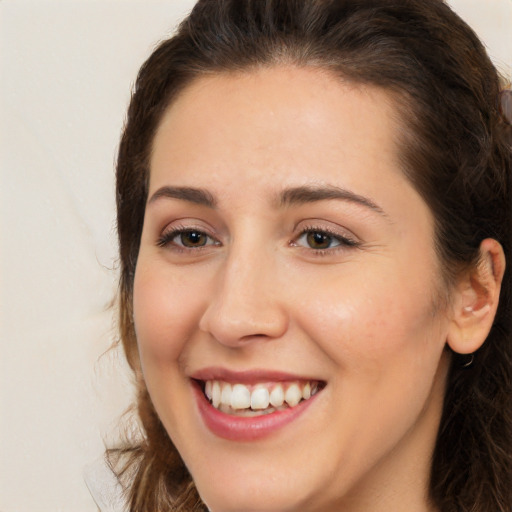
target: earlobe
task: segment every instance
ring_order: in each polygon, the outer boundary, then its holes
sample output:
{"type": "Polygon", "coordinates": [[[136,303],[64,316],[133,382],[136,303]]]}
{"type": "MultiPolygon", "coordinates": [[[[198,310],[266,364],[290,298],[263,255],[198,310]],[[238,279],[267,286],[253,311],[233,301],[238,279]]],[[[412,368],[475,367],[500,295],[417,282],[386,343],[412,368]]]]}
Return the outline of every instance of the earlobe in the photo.
{"type": "Polygon", "coordinates": [[[480,246],[480,256],[477,265],[468,271],[461,277],[457,286],[452,304],[453,308],[451,322],[447,338],[447,343],[454,352],[465,354],[472,353],[479,349],[486,339],[491,329],[498,306],[502,280],[505,269],[505,258],[502,246],[495,239],[485,239],[480,246]]]}

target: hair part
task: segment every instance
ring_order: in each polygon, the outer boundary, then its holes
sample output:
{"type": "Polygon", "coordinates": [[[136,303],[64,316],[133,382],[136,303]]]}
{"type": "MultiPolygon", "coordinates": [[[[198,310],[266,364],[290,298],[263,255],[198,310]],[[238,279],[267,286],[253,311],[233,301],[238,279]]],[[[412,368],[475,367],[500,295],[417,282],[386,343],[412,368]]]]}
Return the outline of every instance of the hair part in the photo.
{"type": "MultiPolygon", "coordinates": [[[[203,510],[189,474],[157,416],[145,387],[138,357],[132,307],[133,283],[148,191],[150,157],[154,137],[165,110],[192,81],[211,74],[246,72],[262,67],[290,65],[317,68],[346,81],[383,88],[397,101],[397,112],[402,124],[399,143],[402,171],[429,206],[435,219],[435,245],[447,290],[459,273],[478,263],[480,241],[488,237],[498,240],[511,262],[512,210],[511,206],[512,130],[500,113],[497,101],[500,89],[499,76],[474,32],[440,0],[200,0],[172,38],[162,42],[141,68],[134,89],[120,145],[117,166],[117,193],[118,229],[121,265],[120,288],[120,331],[127,358],[137,378],[139,414],[146,434],[141,442],[110,453],[127,456],[137,469],[130,488],[130,512],[203,510]]],[[[432,463],[430,494],[433,503],[442,512],[489,510],[505,512],[512,502],[512,410],[511,269],[506,271],[500,303],[492,331],[470,370],[461,368],[461,359],[454,353],[448,379],[443,416],[432,463]]]]}

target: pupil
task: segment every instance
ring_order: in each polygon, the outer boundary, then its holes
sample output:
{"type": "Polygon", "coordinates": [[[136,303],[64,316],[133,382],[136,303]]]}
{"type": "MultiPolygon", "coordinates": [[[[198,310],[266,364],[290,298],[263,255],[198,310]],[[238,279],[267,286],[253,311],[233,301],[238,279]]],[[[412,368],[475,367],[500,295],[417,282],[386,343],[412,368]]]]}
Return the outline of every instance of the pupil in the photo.
{"type": "Polygon", "coordinates": [[[181,240],[184,246],[191,247],[204,246],[206,243],[206,238],[203,233],[194,231],[190,231],[182,234],[181,236],[181,240]]]}
{"type": "Polygon", "coordinates": [[[320,232],[310,232],[307,237],[308,243],[312,248],[321,249],[325,249],[329,247],[331,242],[331,238],[330,236],[320,232]]]}

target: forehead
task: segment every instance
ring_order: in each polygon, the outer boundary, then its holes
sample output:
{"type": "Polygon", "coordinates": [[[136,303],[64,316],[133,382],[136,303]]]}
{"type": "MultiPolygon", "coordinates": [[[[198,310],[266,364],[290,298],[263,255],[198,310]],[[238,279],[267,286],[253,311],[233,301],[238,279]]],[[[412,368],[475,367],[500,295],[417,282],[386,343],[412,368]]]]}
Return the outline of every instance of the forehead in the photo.
{"type": "MultiPolygon", "coordinates": [[[[399,159],[395,157],[398,151],[399,117],[392,95],[383,89],[345,81],[324,70],[315,68],[271,67],[237,73],[218,74],[199,78],[183,90],[168,108],[161,122],[154,141],[151,165],[157,163],[162,153],[173,151],[175,159],[193,147],[225,156],[230,148],[281,148],[283,156],[289,157],[297,145],[310,148],[310,154],[313,158],[318,145],[336,145],[340,149],[366,152],[368,156],[377,155],[382,158],[384,152],[398,164],[399,159]]],[[[200,157],[200,151],[194,151],[196,157],[200,157]]]]}
{"type": "Polygon", "coordinates": [[[344,182],[335,184],[350,188],[361,185],[361,179],[367,181],[363,188],[368,195],[392,171],[395,179],[402,179],[398,155],[399,123],[393,97],[383,89],[343,81],[323,70],[310,68],[274,67],[240,73],[220,74],[200,78],[183,90],[166,111],[155,136],[151,160],[150,192],[170,180],[184,186],[195,186],[207,177],[208,185],[226,187],[221,178],[227,178],[240,186],[250,186],[255,183],[288,186],[302,185],[306,182],[344,182]]]}

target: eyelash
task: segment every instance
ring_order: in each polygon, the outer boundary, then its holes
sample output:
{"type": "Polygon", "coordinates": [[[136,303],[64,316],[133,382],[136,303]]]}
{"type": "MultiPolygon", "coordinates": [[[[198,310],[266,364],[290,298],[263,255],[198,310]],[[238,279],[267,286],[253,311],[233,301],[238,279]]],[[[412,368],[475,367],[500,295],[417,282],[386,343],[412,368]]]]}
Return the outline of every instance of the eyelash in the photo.
{"type": "MultiPolygon", "coordinates": [[[[300,233],[290,241],[289,245],[295,247],[312,250],[315,255],[322,255],[331,254],[336,251],[359,247],[361,243],[353,239],[342,235],[333,230],[309,226],[302,229],[300,233]],[[298,240],[309,234],[318,234],[329,238],[339,243],[336,246],[323,249],[316,249],[312,247],[306,247],[298,244],[298,240]]],[[[185,252],[193,250],[195,251],[204,249],[211,246],[220,245],[220,242],[203,230],[190,227],[178,227],[162,233],[157,241],[157,246],[164,248],[172,243],[173,245],[173,250],[185,252]],[[174,243],[173,240],[178,236],[192,233],[196,233],[207,237],[211,242],[195,247],[188,247],[174,243]]]]}

